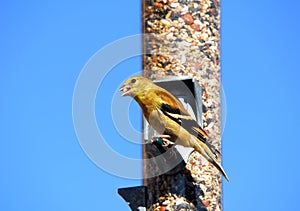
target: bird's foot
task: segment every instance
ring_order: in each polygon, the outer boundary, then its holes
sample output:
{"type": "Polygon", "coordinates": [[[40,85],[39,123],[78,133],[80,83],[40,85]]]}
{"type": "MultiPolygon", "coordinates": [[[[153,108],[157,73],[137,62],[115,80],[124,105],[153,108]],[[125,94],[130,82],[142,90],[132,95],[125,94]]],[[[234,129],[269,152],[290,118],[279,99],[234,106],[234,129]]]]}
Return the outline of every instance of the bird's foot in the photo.
{"type": "Polygon", "coordinates": [[[160,135],[158,136],[152,136],[151,140],[151,144],[155,145],[161,153],[163,153],[167,151],[173,144],[171,144],[172,142],[167,139],[171,137],[168,135],[160,135]]]}
{"type": "Polygon", "coordinates": [[[152,136],[151,139],[151,143],[157,143],[159,144],[163,147],[168,147],[171,143],[171,141],[167,139],[172,138],[168,135],[159,135],[157,136],[152,136]]]}

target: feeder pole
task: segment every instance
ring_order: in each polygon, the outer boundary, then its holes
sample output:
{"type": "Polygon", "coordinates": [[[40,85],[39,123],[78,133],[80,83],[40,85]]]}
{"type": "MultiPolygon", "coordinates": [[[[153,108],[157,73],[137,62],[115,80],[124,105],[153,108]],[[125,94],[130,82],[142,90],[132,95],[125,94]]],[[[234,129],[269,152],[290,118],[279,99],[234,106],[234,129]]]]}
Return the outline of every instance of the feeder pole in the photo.
{"type": "MultiPolygon", "coordinates": [[[[144,36],[143,41],[143,75],[153,80],[170,78],[175,77],[189,77],[194,79],[198,82],[202,89],[202,109],[203,127],[208,133],[211,142],[217,149],[221,150],[221,124],[220,109],[221,105],[220,88],[220,4],[219,0],[143,0],[142,13],[142,23],[144,36]]],[[[218,211],[222,210],[222,200],[221,177],[218,171],[206,161],[202,157],[199,153],[193,152],[184,168],[185,170],[172,175],[168,174],[161,175],[150,178],[148,176],[152,170],[147,163],[149,156],[149,149],[145,144],[143,148],[144,166],[144,186],[147,186],[147,210],[178,210],[182,208],[187,208],[191,210],[211,210],[218,211]]]]}

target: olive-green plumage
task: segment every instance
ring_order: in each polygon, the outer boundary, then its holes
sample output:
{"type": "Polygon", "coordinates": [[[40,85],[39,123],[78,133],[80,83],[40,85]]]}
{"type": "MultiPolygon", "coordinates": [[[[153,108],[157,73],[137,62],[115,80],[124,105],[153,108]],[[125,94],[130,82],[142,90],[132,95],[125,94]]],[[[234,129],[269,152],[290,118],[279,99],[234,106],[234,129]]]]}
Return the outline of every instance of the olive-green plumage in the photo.
{"type": "Polygon", "coordinates": [[[208,141],[208,135],[190,115],[179,100],[166,90],[154,84],[153,82],[146,78],[141,76],[135,76],[126,80],[120,90],[123,91],[123,96],[130,96],[134,98],[140,106],[147,121],[159,134],[169,135],[174,143],[187,147],[192,147],[217,168],[229,182],[229,179],[222,167],[217,160],[217,151],[208,141]]]}

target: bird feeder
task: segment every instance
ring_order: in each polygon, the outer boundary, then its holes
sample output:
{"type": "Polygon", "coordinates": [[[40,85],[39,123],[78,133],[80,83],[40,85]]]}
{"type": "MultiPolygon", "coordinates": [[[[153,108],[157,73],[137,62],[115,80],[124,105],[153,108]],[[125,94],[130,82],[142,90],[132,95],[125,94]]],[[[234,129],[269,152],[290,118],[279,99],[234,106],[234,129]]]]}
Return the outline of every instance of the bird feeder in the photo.
{"type": "MultiPolygon", "coordinates": [[[[143,0],[142,5],[143,53],[143,76],[152,79],[164,79],[155,81],[156,84],[166,89],[182,101],[189,112],[208,134],[212,145],[221,151],[221,104],[220,89],[221,85],[220,66],[220,0],[182,0],[178,1],[168,0],[143,0]],[[184,77],[193,75],[193,79],[184,77]],[[201,89],[197,82],[201,82],[201,89]]],[[[211,167],[208,162],[202,162],[200,154],[195,152],[190,155],[190,151],[184,148],[172,147],[168,149],[160,147],[160,143],[151,143],[151,136],[157,135],[145,120],[143,126],[144,132],[143,139],[147,144],[143,144],[144,172],[144,190],[147,196],[144,206],[147,210],[209,210],[222,211],[222,188],[221,178],[217,170],[211,167]],[[160,171],[156,168],[166,164],[171,160],[177,164],[173,169],[171,164],[169,171],[160,171]],[[152,161],[155,157],[164,158],[152,161]]]]}

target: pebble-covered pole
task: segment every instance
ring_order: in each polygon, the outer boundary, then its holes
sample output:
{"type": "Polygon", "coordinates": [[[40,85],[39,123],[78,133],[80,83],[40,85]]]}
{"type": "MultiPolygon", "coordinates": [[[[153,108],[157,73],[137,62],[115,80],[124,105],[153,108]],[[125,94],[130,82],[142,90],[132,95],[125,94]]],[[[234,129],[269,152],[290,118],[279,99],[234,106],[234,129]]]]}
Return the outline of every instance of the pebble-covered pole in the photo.
{"type": "MultiPolygon", "coordinates": [[[[209,134],[210,140],[215,147],[220,150],[221,146],[220,101],[220,4],[219,0],[143,0],[143,6],[142,10],[143,18],[143,31],[146,35],[143,40],[144,54],[143,59],[143,75],[151,79],[158,79],[176,76],[187,76],[195,78],[202,87],[203,119],[203,127],[209,134]]],[[[218,211],[222,210],[222,202],[221,179],[219,172],[205,160],[198,153],[194,152],[191,156],[185,168],[193,178],[184,182],[185,186],[178,187],[182,178],[190,179],[183,175],[172,176],[164,175],[144,180],[144,184],[148,186],[148,205],[147,210],[180,210],[180,208],[188,208],[188,210],[210,210],[218,211]],[[192,191],[190,187],[195,187],[192,191]]],[[[144,173],[145,177],[151,169],[144,168],[144,173]]],[[[144,146],[144,158],[147,158],[147,150],[144,146]]]]}

